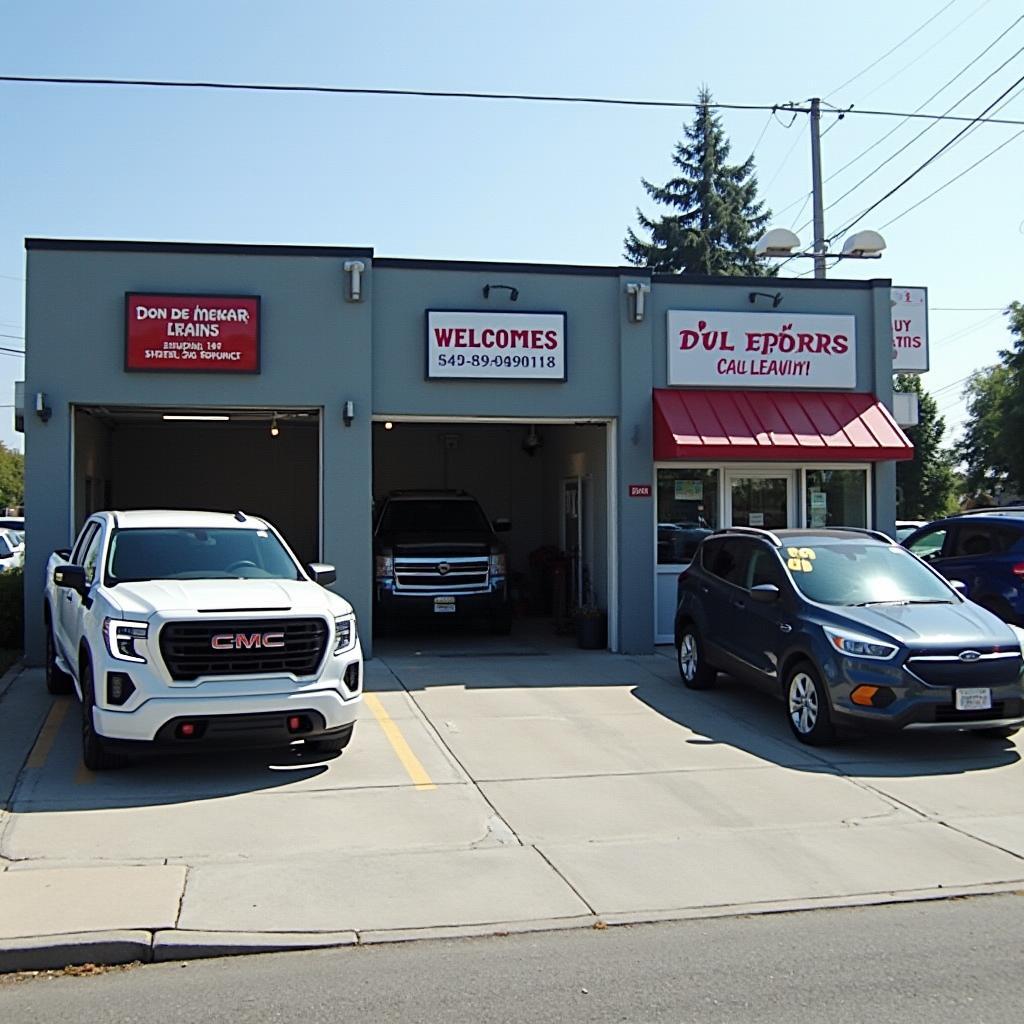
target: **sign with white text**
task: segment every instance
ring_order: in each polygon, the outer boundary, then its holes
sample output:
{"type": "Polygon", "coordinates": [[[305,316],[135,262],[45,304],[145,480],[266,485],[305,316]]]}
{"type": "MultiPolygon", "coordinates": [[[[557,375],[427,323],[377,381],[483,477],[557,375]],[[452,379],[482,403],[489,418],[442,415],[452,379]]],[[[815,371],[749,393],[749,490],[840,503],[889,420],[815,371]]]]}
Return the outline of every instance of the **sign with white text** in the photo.
{"type": "Polygon", "coordinates": [[[566,319],[564,313],[518,313],[427,310],[426,378],[503,380],[566,380],[566,319]]]}
{"type": "Polygon", "coordinates": [[[850,315],[753,313],[677,310],[668,310],[668,385],[741,388],[823,388],[852,389],[856,387],[856,319],[850,315]]]}
{"type": "Polygon", "coordinates": [[[260,298],[255,296],[202,296],[150,293],[127,293],[126,298],[126,328],[125,369],[129,371],[157,371],[223,373],[260,373],[260,298]]]}
{"type": "Polygon", "coordinates": [[[893,360],[893,373],[925,373],[929,368],[927,297],[927,288],[893,287],[891,291],[893,360]]]}

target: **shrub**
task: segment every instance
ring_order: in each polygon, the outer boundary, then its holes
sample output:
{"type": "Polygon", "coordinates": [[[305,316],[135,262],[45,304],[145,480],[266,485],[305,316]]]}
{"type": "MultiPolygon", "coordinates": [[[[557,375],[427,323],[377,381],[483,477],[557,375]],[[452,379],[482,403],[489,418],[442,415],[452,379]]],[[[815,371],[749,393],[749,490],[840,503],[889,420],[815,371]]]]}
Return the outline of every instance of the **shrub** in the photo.
{"type": "Polygon", "coordinates": [[[4,648],[23,649],[24,623],[23,569],[19,567],[0,573],[0,647],[4,648]]]}

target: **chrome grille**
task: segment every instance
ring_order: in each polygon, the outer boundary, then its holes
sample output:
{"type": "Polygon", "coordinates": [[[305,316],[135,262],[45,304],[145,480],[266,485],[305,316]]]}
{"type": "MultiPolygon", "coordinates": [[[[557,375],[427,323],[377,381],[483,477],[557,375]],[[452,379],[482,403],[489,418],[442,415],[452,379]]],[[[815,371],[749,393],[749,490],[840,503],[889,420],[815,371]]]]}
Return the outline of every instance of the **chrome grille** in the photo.
{"type": "Polygon", "coordinates": [[[218,676],[286,673],[301,677],[314,675],[323,657],[328,638],[328,627],[325,620],[318,618],[279,618],[266,619],[170,622],[160,630],[159,644],[162,657],[172,678],[177,681],[190,681],[202,676],[218,676]],[[212,647],[213,637],[220,634],[251,634],[268,632],[283,633],[284,646],[279,648],[257,648],[217,650],[212,647]]]}
{"type": "Polygon", "coordinates": [[[396,556],[394,560],[395,583],[397,591],[432,593],[457,593],[483,589],[488,585],[489,557],[481,556],[426,557],[396,556]]]}

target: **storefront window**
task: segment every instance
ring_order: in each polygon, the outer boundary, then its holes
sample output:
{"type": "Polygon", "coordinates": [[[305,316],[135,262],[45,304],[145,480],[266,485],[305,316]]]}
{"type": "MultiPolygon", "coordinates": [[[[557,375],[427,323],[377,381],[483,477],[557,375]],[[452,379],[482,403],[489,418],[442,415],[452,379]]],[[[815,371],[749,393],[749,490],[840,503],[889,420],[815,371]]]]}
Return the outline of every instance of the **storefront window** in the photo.
{"type": "Polygon", "coordinates": [[[806,470],[806,524],[811,528],[834,526],[867,527],[867,471],[863,469],[836,469],[832,470],[806,470]]]}
{"type": "Polygon", "coordinates": [[[662,468],[657,471],[657,563],[662,564],[683,564],[689,562],[699,541],[719,526],[720,517],[718,504],[719,472],[715,469],[662,468]]]}

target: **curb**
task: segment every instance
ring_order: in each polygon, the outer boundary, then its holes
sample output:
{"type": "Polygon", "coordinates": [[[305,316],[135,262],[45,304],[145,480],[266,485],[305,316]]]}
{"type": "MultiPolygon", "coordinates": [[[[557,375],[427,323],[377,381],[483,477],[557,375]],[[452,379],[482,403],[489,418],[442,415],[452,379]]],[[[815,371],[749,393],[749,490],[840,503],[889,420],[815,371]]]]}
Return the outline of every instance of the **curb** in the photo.
{"type": "Polygon", "coordinates": [[[588,928],[598,930],[672,922],[831,910],[1011,894],[1024,895],[1024,879],[993,884],[784,901],[633,912],[580,917],[408,929],[319,932],[229,932],[174,929],[109,931],[0,939],[0,973],[51,970],[86,964],[109,965],[179,961],[249,954],[349,947],[429,940],[493,937],[588,928]]]}
{"type": "Polygon", "coordinates": [[[23,658],[18,658],[0,678],[0,698],[1,700],[15,680],[21,673],[25,667],[23,658]]]}

